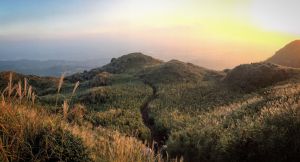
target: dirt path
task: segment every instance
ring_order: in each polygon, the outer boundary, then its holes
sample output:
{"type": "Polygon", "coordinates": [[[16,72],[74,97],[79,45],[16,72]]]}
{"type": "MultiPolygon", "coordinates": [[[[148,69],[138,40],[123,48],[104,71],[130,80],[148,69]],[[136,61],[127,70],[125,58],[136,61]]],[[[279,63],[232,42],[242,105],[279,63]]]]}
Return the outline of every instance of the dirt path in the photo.
{"type": "Polygon", "coordinates": [[[152,95],[147,98],[143,104],[140,109],[142,115],[143,121],[144,124],[149,128],[151,132],[151,136],[150,143],[152,144],[153,141],[157,142],[159,146],[161,146],[165,144],[166,140],[167,139],[165,135],[158,133],[160,132],[155,131],[155,123],[154,119],[153,119],[149,117],[150,109],[150,103],[158,97],[157,90],[157,89],[153,84],[146,82],[144,83],[148,85],[152,88],[152,95]]]}

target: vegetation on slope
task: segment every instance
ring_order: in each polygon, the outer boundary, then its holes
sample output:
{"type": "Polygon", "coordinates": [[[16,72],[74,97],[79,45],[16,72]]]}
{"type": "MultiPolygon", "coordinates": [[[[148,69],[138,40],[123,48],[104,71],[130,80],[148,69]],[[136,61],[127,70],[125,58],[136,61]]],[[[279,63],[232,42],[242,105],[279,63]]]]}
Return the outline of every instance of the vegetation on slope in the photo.
{"type": "Polygon", "coordinates": [[[55,93],[55,86],[57,85],[58,81],[58,79],[54,77],[41,77],[33,75],[25,75],[17,73],[6,71],[8,72],[0,72],[0,90],[6,88],[8,82],[10,78],[10,74],[12,74],[12,82],[15,83],[19,82],[21,80],[23,81],[26,77],[28,84],[30,84],[32,86],[33,90],[35,90],[38,94],[39,95],[44,95],[50,93],[54,91],[55,93]]]}
{"type": "MultiPolygon", "coordinates": [[[[12,75],[10,75],[8,85],[2,93],[1,99],[0,126],[0,131],[1,135],[0,140],[0,160],[3,161],[94,161],[113,162],[134,161],[139,162],[150,161],[163,161],[159,154],[155,154],[150,148],[145,146],[142,141],[136,139],[102,127],[93,125],[90,121],[86,119],[90,115],[86,109],[82,106],[65,101],[60,111],[54,113],[50,111],[48,107],[40,106],[35,103],[35,94],[32,90],[25,88],[31,86],[26,82],[13,83],[12,75]],[[12,87],[18,87],[13,90],[12,87]]],[[[61,88],[63,82],[61,78],[57,89],[61,88]]],[[[76,84],[74,90],[79,86],[76,84]]]]}
{"type": "MultiPolygon", "coordinates": [[[[72,97],[73,102],[77,102],[85,105],[88,109],[89,116],[85,118],[96,126],[101,126],[109,129],[121,131],[119,132],[136,137],[142,140],[145,140],[149,138],[149,129],[143,124],[142,117],[140,113],[140,108],[144,101],[151,93],[151,88],[147,86],[140,81],[124,82],[119,82],[115,83],[113,80],[112,85],[89,88],[78,88],[78,92],[72,97]]],[[[55,104],[57,97],[56,93],[43,96],[39,97],[42,104],[53,106],[55,104]]],[[[58,103],[62,105],[64,100],[69,98],[72,96],[72,92],[67,93],[63,93],[59,95],[58,103]]],[[[122,79],[118,77],[119,81],[122,79]]],[[[64,83],[62,87],[65,87],[64,83]]],[[[64,92],[71,91],[69,90],[64,92]]],[[[86,83],[82,83],[83,85],[86,83]]]]}
{"type": "Polygon", "coordinates": [[[163,62],[161,61],[148,56],[141,53],[132,53],[120,57],[118,58],[113,58],[110,63],[100,68],[92,69],[92,70],[88,72],[78,73],[70,76],[66,78],[68,80],[73,82],[76,81],[84,81],[92,79],[98,74],[105,72],[114,74],[129,73],[135,73],[147,67],[161,64],[163,62]]]}
{"type": "Polygon", "coordinates": [[[2,104],[0,117],[1,145],[0,157],[1,161],[91,161],[87,149],[84,145],[81,139],[74,135],[69,131],[62,128],[60,124],[59,119],[52,116],[47,118],[47,114],[39,110],[34,110],[24,105],[17,105],[11,106],[2,104]]]}
{"type": "Polygon", "coordinates": [[[185,63],[175,60],[171,60],[171,61],[164,63],[163,63],[159,65],[146,68],[137,75],[145,81],[154,84],[164,83],[185,82],[197,82],[214,78],[221,77],[221,73],[220,73],[200,67],[194,65],[189,63],[185,63]]]}
{"type": "Polygon", "coordinates": [[[238,88],[243,91],[247,92],[256,90],[260,88],[262,88],[273,85],[275,83],[286,80],[297,74],[299,75],[300,74],[300,70],[296,69],[289,68],[269,63],[255,63],[253,64],[249,64],[241,65],[235,68],[228,73],[224,79],[224,82],[231,86],[231,87],[238,88]]]}
{"type": "Polygon", "coordinates": [[[299,108],[298,102],[300,97],[299,79],[292,82],[280,82],[279,84],[250,93],[244,93],[227,89],[219,85],[199,83],[164,85],[159,86],[158,97],[151,105],[151,115],[154,119],[157,133],[165,133],[168,138],[166,142],[168,148],[168,153],[172,156],[182,155],[186,161],[298,161],[300,158],[297,153],[300,148],[298,143],[300,135],[298,131],[299,123],[299,118],[298,114],[299,108]]]}
{"type": "Polygon", "coordinates": [[[298,102],[300,93],[298,83],[294,84],[289,84],[270,89],[266,89],[260,94],[252,94],[253,96],[244,102],[237,102],[219,107],[207,112],[199,113],[192,112],[180,113],[173,112],[167,119],[172,120],[173,125],[178,125],[172,131],[168,141],[168,146],[170,154],[178,155],[179,154],[183,155],[185,160],[190,161],[298,161],[300,157],[298,152],[300,148],[298,144],[299,142],[299,114],[298,116],[299,107],[298,102]]]}
{"type": "MultiPolygon", "coordinates": [[[[163,147],[171,158],[182,157],[186,162],[212,161],[300,161],[299,109],[300,87],[299,70],[268,63],[259,63],[239,66],[232,70],[226,70],[226,73],[213,71],[177,61],[172,61],[135,68],[128,67],[133,70],[115,72],[99,71],[92,71],[76,75],[76,77],[83,78],[76,94],[72,92],[75,81],[73,76],[66,78],[66,82],[62,86],[61,92],[58,96],[56,88],[38,97],[39,104],[43,105],[41,111],[50,119],[60,119],[56,125],[64,131],[68,131],[76,138],[82,140],[83,150],[87,152],[90,159],[96,161],[146,161],[148,157],[151,161],[155,161],[155,154],[151,151],[148,155],[149,148],[144,145],[142,141],[151,137],[163,137],[154,139],[163,147]],[[67,102],[68,109],[63,109],[54,105],[60,105],[67,102]],[[145,106],[147,111],[143,111],[145,106]],[[143,113],[147,113],[145,118],[143,113]]],[[[26,109],[35,111],[34,106],[25,105],[26,109]]]]}
{"type": "Polygon", "coordinates": [[[122,73],[135,72],[146,67],[161,64],[162,62],[162,61],[155,59],[149,56],[145,55],[141,53],[130,53],[132,54],[125,55],[118,58],[117,59],[113,58],[111,61],[111,63],[106,65],[101,68],[101,70],[111,73],[122,73]]]}

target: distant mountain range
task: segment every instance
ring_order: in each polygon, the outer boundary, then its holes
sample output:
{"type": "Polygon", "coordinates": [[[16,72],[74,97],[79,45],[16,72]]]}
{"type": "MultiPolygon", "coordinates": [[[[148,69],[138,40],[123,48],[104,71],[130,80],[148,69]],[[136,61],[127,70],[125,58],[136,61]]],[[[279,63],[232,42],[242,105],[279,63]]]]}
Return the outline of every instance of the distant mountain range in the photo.
{"type": "MultiPolygon", "coordinates": [[[[103,58],[101,59],[78,61],[54,60],[48,60],[44,61],[36,60],[29,60],[25,59],[21,60],[0,60],[0,71],[12,71],[28,75],[49,76],[59,76],[63,73],[70,75],[77,73],[79,73],[93,69],[97,69],[97,67],[101,67],[112,60],[109,58],[103,58]]],[[[296,40],[291,42],[278,51],[271,57],[264,62],[266,62],[294,68],[300,68],[300,40],[296,40]]],[[[102,69],[103,71],[122,70],[131,70],[131,67],[123,67],[123,63],[114,62],[109,65],[105,66],[106,70],[102,69]],[[121,66],[119,67],[111,66],[116,64],[121,66]]],[[[129,63],[129,66],[135,66],[135,63],[142,64],[146,61],[148,61],[150,57],[143,57],[138,60],[133,60],[133,63],[130,63],[131,60],[127,60],[125,55],[121,60],[129,63]]],[[[160,60],[153,60],[157,64],[161,63],[160,60]]]]}
{"type": "Polygon", "coordinates": [[[0,61],[0,71],[14,71],[19,73],[31,75],[48,76],[59,76],[63,73],[65,72],[69,75],[79,72],[83,72],[83,71],[92,69],[97,67],[102,66],[111,60],[107,58],[102,58],[104,59],[100,59],[81,61],[75,61],[53,60],[42,61],[38,60],[15,60],[11,61],[11,60],[0,61]]]}

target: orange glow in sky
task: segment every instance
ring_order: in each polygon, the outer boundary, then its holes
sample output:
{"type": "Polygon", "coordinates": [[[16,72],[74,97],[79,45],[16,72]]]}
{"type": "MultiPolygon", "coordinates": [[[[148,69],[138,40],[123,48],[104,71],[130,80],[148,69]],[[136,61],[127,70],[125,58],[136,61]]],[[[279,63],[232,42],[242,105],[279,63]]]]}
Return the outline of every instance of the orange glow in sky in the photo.
{"type": "Polygon", "coordinates": [[[103,41],[107,39],[112,40],[108,46],[99,44],[98,48],[105,48],[105,53],[98,52],[90,55],[97,57],[107,57],[126,54],[125,52],[131,52],[140,51],[166,60],[174,58],[199,64],[199,65],[217,69],[230,68],[242,63],[262,61],[274,54],[277,50],[300,35],[300,23],[296,22],[299,18],[300,12],[297,8],[299,2],[292,0],[280,0],[276,1],[266,0],[212,0],[208,1],[202,0],[154,0],[150,1],[138,0],[114,0],[105,2],[76,0],[65,2],[55,0],[48,4],[41,2],[37,6],[34,0],[22,2],[23,8],[15,2],[8,1],[0,2],[0,19],[3,23],[0,27],[0,41],[15,39],[37,39],[41,40],[58,39],[74,40],[89,39],[97,43],[97,37],[103,41]],[[120,46],[119,52],[115,50],[115,46],[120,46]]]}

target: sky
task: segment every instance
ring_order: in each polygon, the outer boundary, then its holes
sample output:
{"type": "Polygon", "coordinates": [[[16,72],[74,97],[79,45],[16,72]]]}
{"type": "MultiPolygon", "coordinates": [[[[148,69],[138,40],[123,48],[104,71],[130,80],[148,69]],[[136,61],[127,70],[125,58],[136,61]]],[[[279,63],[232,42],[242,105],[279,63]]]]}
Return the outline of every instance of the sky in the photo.
{"type": "Polygon", "coordinates": [[[263,61],[274,54],[278,50],[291,41],[300,38],[300,11],[298,7],[300,3],[295,0],[176,0],[50,0],[46,1],[36,0],[0,0],[0,60],[32,59],[39,60],[57,59],[70,60],[82,60],[117,57],[132,52],[141,52],[163,60],[177,59],[210,68],[217,69],[231,68],[239,64],[263,61]]]}

